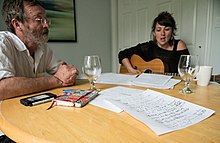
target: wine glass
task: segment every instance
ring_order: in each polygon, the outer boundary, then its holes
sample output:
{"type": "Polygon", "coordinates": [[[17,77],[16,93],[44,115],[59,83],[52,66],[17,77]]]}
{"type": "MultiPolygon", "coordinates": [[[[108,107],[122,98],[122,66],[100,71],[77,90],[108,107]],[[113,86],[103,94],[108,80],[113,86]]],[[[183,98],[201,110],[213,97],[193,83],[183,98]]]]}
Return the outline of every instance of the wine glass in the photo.
{"type": "Polygon", "coordinates": [[[192,80],[193,79],[194,79],[199,70],[198,56],[194,55],[181,55],[179,60],[178,67],[178,71],[182,79],[184,80],[185,84],[185,88],[181,89],[180,92],[185,94],[189,94],[195,92],[190,89],[190,84],[192,80]]]}
{"type": "Polygon", "coordinates": [[[83,72],[87,77],[90,83],[90,89],[94,90],[99,90],[97,89],[96,89],[95,84],[96,79],[101,75],[102,68],[101,66],[101,62],[100,58],[96,55],[92,55],[90,56],[85,56],[84,61],[83,67],[82,68],[83,72]]]}

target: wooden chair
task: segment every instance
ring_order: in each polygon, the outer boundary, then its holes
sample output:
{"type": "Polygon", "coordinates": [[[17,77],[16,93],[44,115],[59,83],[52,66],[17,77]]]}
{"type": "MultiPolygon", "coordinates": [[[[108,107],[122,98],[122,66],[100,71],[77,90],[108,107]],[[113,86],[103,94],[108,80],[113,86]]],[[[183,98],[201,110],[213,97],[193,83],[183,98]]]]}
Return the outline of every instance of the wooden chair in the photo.
{"type": "MultiPolygon", "coordinates": [[[[168,72],[168,67],[166,65],[161,59],[157,58],[152,60],[148,62],[144,61],[141,57],[135,54],[131,57],[130,61],[133,67],[136,69],[140,70],[141,72],[158,73],[163,73],[168,72]]],[[[120,67],[120,71],[118,72],[123,73],[128,73],[128,72],[125,66],[121,65],[120,67]]]]}

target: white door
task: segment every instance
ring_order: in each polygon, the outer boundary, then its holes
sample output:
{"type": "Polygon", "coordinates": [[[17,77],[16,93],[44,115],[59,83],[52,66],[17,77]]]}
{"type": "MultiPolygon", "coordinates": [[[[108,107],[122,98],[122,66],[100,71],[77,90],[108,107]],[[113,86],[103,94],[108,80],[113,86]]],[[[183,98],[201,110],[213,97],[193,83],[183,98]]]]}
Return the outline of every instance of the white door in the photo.
{"type": "Polygon", "coordinates": [[[211,18],[210,12],[211,10],[211,3],[213,3],[209,0],[182,0],[181,5],[181,25],[179,29],[181,34],[180,35],[181,39],[182,39],[186,42],[187,46],[189,49],[191,54],[194,54],[199,55],[200,64],[202,65],[209,64],[210,48],[209,44],[210,44],[211,18]]]}
{"type": "MultiPolygon", "coordinates": [[[[173,14],[176,21],[178,30],[177,29],[177,34],[176,39],[183,39],[186,43],[189,50],[191,54],[195,54],[199,55],[201,64],[205,64],[208,62],[209,54],[208,44],[209,37],[207,37],[207,29],[209,26],[208,19],[209,21],[209,14],[210,0],[117,0],[118,10],[117,20],[118,22],[117,29],[118,27],[118,32],[116,37],[118,38],[117,43],[118,43],[117,50],[115,50],[117,53],[113,53],[113,56],[118,54],[119,50],[130,47],[142,42],[149,41],[151,38],[150,33],[151,35],[151,28],[153,20],[161,11],[167,11],[173,14]]],[[[118,63],[116,64],[113,63],[113,72],[116,68],[118,71],[118,63]]]]}

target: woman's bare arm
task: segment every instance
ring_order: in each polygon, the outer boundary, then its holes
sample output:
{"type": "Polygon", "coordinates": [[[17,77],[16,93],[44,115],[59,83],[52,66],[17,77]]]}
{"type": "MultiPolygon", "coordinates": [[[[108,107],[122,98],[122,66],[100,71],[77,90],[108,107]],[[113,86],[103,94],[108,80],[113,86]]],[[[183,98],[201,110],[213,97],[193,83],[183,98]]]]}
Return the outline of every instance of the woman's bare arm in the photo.
{"type": "Polygon", "coordinates": [[[139,74],[142,72],[138,70],[133,68],[131,64],[129,59],[128,58],[124,58],[122,61],[122,63],[126,68],[130,74],[139,74]]]}

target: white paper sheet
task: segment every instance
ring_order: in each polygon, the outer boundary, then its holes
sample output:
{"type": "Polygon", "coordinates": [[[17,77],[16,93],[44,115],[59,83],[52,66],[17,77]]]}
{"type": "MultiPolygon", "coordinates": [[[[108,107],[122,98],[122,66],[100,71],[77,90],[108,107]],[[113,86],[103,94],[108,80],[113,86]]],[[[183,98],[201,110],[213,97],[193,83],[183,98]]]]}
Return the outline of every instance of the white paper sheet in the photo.
{"type": "Polygon", "coordinates": [[[139,86],[145,86],[151,88],[166,89],[170,89],[174,88],[174,85],[178,84],[178,83],[182,81],[180,80],[174,79],[170,79],[169,81],[164,84],[158,84],[154,85],[156,84],[152,84],[141,82],[143,83],[138,82],[140,83],[133,82],[132,85],[139,86]]]}
{"type": "Polygon", "coordinates": [[[123,111],[123,110],[115,105],[108,101],[108,99],[117,99],[121,97],[122,95],[127,96],[125,95],[129,96],[143,92],[143,90],[128,88],[120,87],[122,86],[116,86],[118,87],[111,88],[101,91],[99,96],[98,96],[93,100],[88,104],[90,104],[106,109],[114,112],[119,113],[123,111]],[[125,89],[127,90],[125,91],[129,93],[126,93],[125,94],[124,89],[125,89]]]}
{"type": "Polygon", "coordinates": [[[163,75],[159,74],[150,74],[144,73],[140,75],[140,76],[136,78],[136,75],[121,74],[111,73],[104,73],[97,79],[96,83],[108,84],[125,85],[143,86],[149,87],[151,88],[168,89],[175,87],[173,86],[175,85],[181,81],[181,80],[172,79],[172,76],[163,75]]]}
{"type": "Polygon", "coordinates": [[[124,74],[108,73],[102,73],[100,77],[96,80],[96,83],[110,84],[125,85],[131,85],[130,81],[131,81],[137,76],[133,75],[124,74]]]}
{"type": "Polygon", "coordinates": [[[197,123],[207,118],[212,115],[215,111],[183,100],[166,95],[162,93],[151,90],[146,90],[141,92],[135,93],[130,92],[130,89],[123,87],[116,88],[112,88],[111,90],[108,90],[106,94],[110,91],[114,93],[116,91],[120,88],[120,92],[117,97],[110,98],[106,99],[108,100],[135,118],[146,124],[148,126],[158,135],[164,134],[170,132],[177,130],[182,129],[197,123]]]}
{"type": "MultiPolygon", "coordinates": [[[[122,112],[123,110],[116,106],[110,102],[104,99],[95,99],[96,100],[92,100],[89,104],[91,104],[105,109],[118,113],[122,112]]],[[[98,98],[100,96],[96,97],[98,98]]]]}
{"type": "Polygon", "coordinates": [[[149,85],[163,85],[167,83],[172,77],[173,76],[169,76],[160,74],[155,74],[143,73],[141,74],[136,78],[133,79],[132,82],[135,83],[139,84],[146,83],[149,85]]]}
{"type": "Polygon", "coordinates": [[[4,134],[1,130],[0,132],[0,136],[4,135],[4,134]]]}

